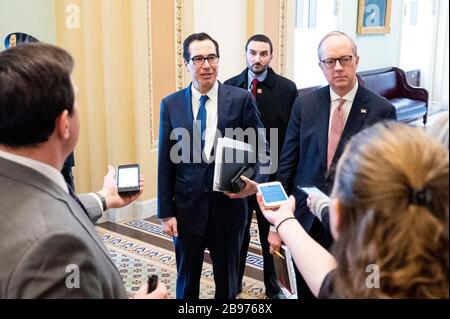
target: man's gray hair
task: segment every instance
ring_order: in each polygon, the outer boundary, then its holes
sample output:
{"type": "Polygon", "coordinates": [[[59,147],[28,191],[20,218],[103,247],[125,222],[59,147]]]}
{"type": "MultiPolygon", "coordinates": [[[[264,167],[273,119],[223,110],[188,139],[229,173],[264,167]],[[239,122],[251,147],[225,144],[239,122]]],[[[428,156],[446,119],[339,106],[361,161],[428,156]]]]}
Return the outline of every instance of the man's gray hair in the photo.
{"type": "Polygon", "coordinates": [[[318,57],[320,61],[321,59],[321,55],[320,57],[321,52],[321,48],[323,44],[324,41],[329,38],[335,36],[343,36],[347,38],[351,44],[353,49],[353,53],[356,58],[357,54],[357,47],[353,39],[345,33],[340,31],[333,31],[328,33],[323,37],[318,46],[318,57]]]}

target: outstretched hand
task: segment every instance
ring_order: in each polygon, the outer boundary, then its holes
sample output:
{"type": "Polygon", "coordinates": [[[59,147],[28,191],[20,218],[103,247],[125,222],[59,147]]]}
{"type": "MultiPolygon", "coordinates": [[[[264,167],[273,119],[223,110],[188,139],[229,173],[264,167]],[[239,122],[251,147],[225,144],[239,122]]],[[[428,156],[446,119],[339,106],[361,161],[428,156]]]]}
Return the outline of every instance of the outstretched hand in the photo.
{"type": "Polygon", "coordinates": [[[236,199],[245,198],[254,194],[257,192],[257,185],[259,184],[250,179],[244,176],[240,176],[240,178],[245,184],[245,186],[240,192],[236,193],[230,193],[226,192],[225,195],[232,199],[236,199]]]}
{"type": "Polygon", "coordinates": [[[134,194],[128,195],[119,194],[118,191],[117,184],[115,176],[115,168],[108,164],[108,171],[104,178],[103,188],[98,192],[106,198],[107,208],[120,208],[126,206],[134,201],[142,194],[144,187],[144,180],[142,176],[140,176],[140,180],[139,184],[140,188],[139,192],[134,194]]]}
{"type": "Polygon", "coordinates": [[[280,221],[288,217],[293,217],[295,210],[295,197],[291,195],[285,203],[279,207],[274,209],[273,208],[269,208],[265,206],[263,201],[262,194],[258,192],[256,196],[260,208],[264,216],[270,223],[276,227],[280,221]]]}

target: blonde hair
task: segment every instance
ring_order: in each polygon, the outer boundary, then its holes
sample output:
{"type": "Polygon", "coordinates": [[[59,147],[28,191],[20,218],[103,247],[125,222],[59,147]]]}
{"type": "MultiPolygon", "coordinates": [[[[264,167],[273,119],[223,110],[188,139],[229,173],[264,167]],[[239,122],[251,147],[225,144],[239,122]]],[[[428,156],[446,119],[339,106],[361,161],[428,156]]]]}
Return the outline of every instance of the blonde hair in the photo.
{"type": "Polygon", "coordinates": [[[334,251],[338,264],[335,280],[336,297],[344,298],[448,298],[449,268],[449,235],[448,231],[449,195],[448,152],[420,129],[392,122],[378,124],[359,133],[352,138],[338,164],[336,179],[332,196],[340,199],[343,209],[338,227],[340,236],[335,244],[334,251]],[[370,273],[366,272],[368,265],[377,265],[379,270],[379,288],[372,288],[366,284],[370,273]]]}
{"type": "Polygon", "coordinates": [[[445,147],[448,149],[449,147],[449,114],[448,112],[444,112],[444,114],[440,115],[426,130],[434,139],[440,143],[445,147]]]}

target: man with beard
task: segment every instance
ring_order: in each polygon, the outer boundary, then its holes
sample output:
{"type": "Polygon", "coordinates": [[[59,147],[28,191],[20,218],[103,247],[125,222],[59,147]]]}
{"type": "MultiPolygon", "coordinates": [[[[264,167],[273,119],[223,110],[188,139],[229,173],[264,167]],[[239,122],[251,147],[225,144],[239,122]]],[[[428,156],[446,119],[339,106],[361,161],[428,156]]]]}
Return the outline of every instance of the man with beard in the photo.
{"type": "MultiPolygon", "coordinates": [[[[258,34],[252,36],[247,42],[245,49],[247,68],[240,74],[226,81],[224,83],[251,91],[255,98],[261,115],[261,120],[266,130],[267,137],[270,142],[272,170],[269,181],[275,180],[278,158],[283,144],[292,106],[297,96],[297,89],[295,83],[275,73],[270,66],[273,55],[273,46],[271,41],[266,35],[258,34]],[[270,129],[278,135],[270,137],[270,129]]],[[[269,251],[268,237],[270,225],[263,216],[256,201],[256,197],[252,196],[248,198],[248,218],[241,250],[238,289],[242,292],[242,280],[245,268],[246,258],[250,240],[250,228],[253,212],[256,211],[258,226],[264,261],[264,280],[267,297],[277,299],[284,297],[276,281],[273,258],[269,251]]]]}

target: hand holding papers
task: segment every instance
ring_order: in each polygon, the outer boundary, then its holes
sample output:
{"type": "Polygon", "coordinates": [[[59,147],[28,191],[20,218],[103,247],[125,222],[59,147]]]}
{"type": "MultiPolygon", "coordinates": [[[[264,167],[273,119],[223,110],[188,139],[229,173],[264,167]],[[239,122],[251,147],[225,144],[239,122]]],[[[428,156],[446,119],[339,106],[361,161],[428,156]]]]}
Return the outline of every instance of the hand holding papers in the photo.
{"type": "MultiPolygon", "coordinates": [[[[251,145],[243,142],[237,141],[226,137],[224,138],[219,138],[217,143],[214,175],[213,190],[221,192],[233,192],[234,190],[232,180],[236,182],[236,176],[242,169],[242,174],[251,170],[246,170],[245,167],[250,168],[256,161],[255,153],[251,145]]],[[[246,177],[251,178],[251,175],[246,177]]]]}

